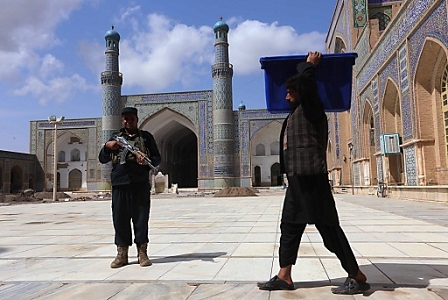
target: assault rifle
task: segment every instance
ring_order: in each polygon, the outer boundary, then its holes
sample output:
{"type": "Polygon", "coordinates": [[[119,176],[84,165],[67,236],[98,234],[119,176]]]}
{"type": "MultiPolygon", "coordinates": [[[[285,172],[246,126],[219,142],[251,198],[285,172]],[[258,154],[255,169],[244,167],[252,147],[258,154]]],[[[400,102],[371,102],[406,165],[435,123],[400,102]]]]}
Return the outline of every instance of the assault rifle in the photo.
{"type": "Polygon", "coordinates": [[[135,155],[138,156],[142,156],[146,164],[157,174],[158,170],[154,165],[153,167],[152,162],[146,154],[142,152],[139,148],[130,144],[128,140],[121,136],[115,136],[112,138],[116,141],[124,148],[121,154],[120,163],[120,164],[124,164],[126,161],[126,157],[128,152],[130,152],[135,155]]]}

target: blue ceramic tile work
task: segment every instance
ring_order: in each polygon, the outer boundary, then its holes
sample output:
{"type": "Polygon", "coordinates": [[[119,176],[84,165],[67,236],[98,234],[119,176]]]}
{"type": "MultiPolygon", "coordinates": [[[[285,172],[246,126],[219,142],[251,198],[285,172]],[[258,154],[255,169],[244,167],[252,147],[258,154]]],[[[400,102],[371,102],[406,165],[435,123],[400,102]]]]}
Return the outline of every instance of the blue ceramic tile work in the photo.
{"type": "Polygon", "coordinates": [[[334,128],[336,145],[335,146],[336,160],[339,160],[340,156],[340,148],[339,131],[339,120],[338,115],[337,113],[333,113],[334,115],[334,128]]]}
{"type": "Polygon", "coordinates": [[[241,159],[240,172],[241,176],[250,176],[250,143],[248,138],[249,134],[249,122],[247,121],[243,121],[239,123],[240,140],[239,138],[240,146],[240,155],[241,159]]]}
{"type": "Polygon", "coordinates": [[[376,47],[375,52],[371,53],[366,63],[363,67],[362,72],[358,74],[357,85],[358,93],[369,83],[371,79],[378,71],[385,62],[389,59],[391,54],[404,42],[406,38],[425,14],[426,12],[435,1],[436,0],[410,0],[404,4],[402,8],[403,13],[397,18],[390,23],[383,36],[376,47]]]}
{"type": "Polygon", "coordinates": [[[393,4],[395,2],[397,2],[397,0],[368,0],[368,3],[369,5],[374,4],[390,4],[388,3],[393,4]]]}
{"type": "Polygon", "coordinates": [[[384,181],[383,166],[382,160],[382,156],[377,156],[376,158],[377,162],[378,174],[378,182],[381,181],[385,182],[384,181]]]}
{"type": "Polygon", "coordinates": [[[371,81],[371,86],[372,90],[374,107],[373,106],[374,112],[375,133],[375,145],[376,151],[380,151],[380,137],[381,129],[380,122],[379,103],[378,105],[379,99],[377,79],[376,77],[375,79],[371,81]]]}
{"type": "MultiPolygon", "coordinates": [[[[65,121],[58,125],[58,129],[61,128],[71,128],[90,127],[95,127],[96,125],[96,121],[94,120],[63,120],[65,121]]],[[[37,123],[37,127],[40,128],[45,129],[54,128],[54,125],[49,123],[48,121],[40,121],[37,123]]]]}
{"type": "Polygon", "coordinates": [[[199,125],[200,123],[199,130],[199,144],[200,142],[199,153],[200,157],[204,157],[207,153],[207,126],[205,126],[207,123],[207,112],[206,107],[207,107],[205,102],[201,102],[199,105],[199,125]]]}
{"type": "Polygon", "coordinates": [[[354,22],[353,27],[356,28],[363,28],[366,24],[368,19],[367,4],[367,0],[353,0],[353,18],[354,22]]]}
{"type": "Polygon", "coordinates": [[[211,90],[203,90],[205,91],[185,92],[173,93],[169,93],[151,94],[143,95],[140,99],[141,102],[161,102],[165,103],[185,101],[195,101],[199,99],[206,99],[207,97],[207,93],[211,93],[211,90]]]}
{"type": "Polygon", "coordinates": [[[240,153],[240,141],[239,143],[240,137],[239,122],[239,118],[238,111],[234,111],[233,113],[234,117],[233,135],[234,137],[234,145],[235,153],[240,153]]]}
{"type": "MultiPolygon", "coordinates": [[[[365,27],[358,41],[354,50],[358,55],[357,60],[356,58],[355,69],[357,73],[359,73],[361,69],[369,58],[371,54],[370,47],[370,42],[369,38],[370,34],[370,30],[369,27],[365,27]]],[[[360,85],[359,81],[356,85],[360,85]]]]}
{"type": "Polygon", "coordinates": [[[215,104],[215,110],[225,109],[232,110],[232,101],[228,101],[229,98],[232,99],[232,89],[231,78],[214,78],[213,83],[214,87],[215,99],[214,98],[215,104]]]}
{"type": "Polygon", "coordinates": [[[120,114],[120,110],[119,101],[116,100],[121,98],[121,90],[120,86],[111,86],[107,85],[109,86],[103,86],[103,90],[102,113],[103,116],[119,116],[120,114]]]}
{"type": "Polygon", "coordinates": [[[208,177],[207,168],[207,162],[208,164],[207,155],[207,139],[208,127],[204,125],[207,124],[207,102],[202,100],[199,104],[199,125],[200,123],[199,130],[199,156],[198,160],[199,164],[198,173],[198,177],[208,177]]]}
{"type": "Polygon", "coordinates": [[[398,53],[399,67],[400,81],[400,85],[401,93],[403,94],[407,92],[408,92],[409,88],[408,65],[408,61],[407,56],[408,58],[406,44],[403,44],[401,48],[399,49],[398,53]]]}
{"type": "MultiPolygon", "coordinates": [[[[381,92],[381,96],[380,99],[383,100],[386,86],[388,80],[391,79],[398,88],[399,85],[397,64],[397,60],[394,55],[393,57],[385,67],[386,68],[382,69],[379,75],[379,84],[378,88],[381,92]]],[[[382,106],[382,102],[378,105],[382,106]]]]}
{"type": "Polygon", "coordinates": [[[413,145],[406,147],[404,150],[404,154],[406,173],[406,185],[411,186],[417,186],[418,184],[417,171],[416,154],[414,145],[413,145]]]}

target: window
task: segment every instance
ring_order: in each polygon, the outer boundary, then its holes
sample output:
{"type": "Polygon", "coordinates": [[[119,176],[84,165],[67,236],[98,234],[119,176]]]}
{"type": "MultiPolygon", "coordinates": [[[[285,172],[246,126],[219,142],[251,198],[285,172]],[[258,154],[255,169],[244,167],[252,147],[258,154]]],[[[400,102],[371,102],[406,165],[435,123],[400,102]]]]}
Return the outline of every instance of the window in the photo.
{"type": "Polygon", "coordinates": [[[58,156],[58,162],[65,162],[65,151],[59,151],[58,156]]]}
{"type": "Polygon", "coordinates": [[[373,147],[375,146],[375,135],[374,120],[372,115],[370,122],[370,132],[369,130],[370,136],[370,146],[373,147]]]}
{"type": "Polygon", "coordinates": [[[270,151],[271,155],[279,155],[279,143],[280,142],[276,141],[271,144],[271,148],[270,151]]]}
{"type": "Polygon", "coordinates": [[[262,144],[258,144],[256,147],[256,156],[264,156],[265,154],[265,146],[262,144]]]}
{"type": "Polygon", "coordinates": [[[71,152],[71,161],[80,161],[80,151],[77,149],[73,149],[71,152]]]}

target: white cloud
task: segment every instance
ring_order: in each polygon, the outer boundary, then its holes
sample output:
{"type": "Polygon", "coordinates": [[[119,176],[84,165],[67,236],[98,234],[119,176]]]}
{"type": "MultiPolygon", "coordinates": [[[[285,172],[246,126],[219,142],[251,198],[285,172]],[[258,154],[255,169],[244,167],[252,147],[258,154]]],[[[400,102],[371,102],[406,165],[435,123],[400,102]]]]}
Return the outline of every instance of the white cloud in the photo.
{"type": "MultiPolygon", "coordinates": [[[[49,49],[60,42],[54,33],[56,26],[63,20],[67,19],[71,12],[81,4],[83,0],[41,0],[37,1],[19,0],[9,1],[7,5],[3,5],[0,11],[0,39],[2,42],[0,45],[0,79],[10,83],[23,82],[23,78],[29,77],[34,78],[39,82],[53,71],[61,68],[62,63],[56,59],[53,55],[44,53],[42,58],[38,52],[44,49],[49,49]]],[[[19,94],[27,89],[26,85],[18,91],[19,94]]],[[[29,78],[28,84],[35,81],[29,78]]]]}
{"type": "Polygon", "coordinates": [[[51,75],[63,69],[64,65],[62,61],[58,60],[57,58],[50,54],[48,54],[43,58],[39,73],[44,78],[46,78],[51,75]]]}
{"type": "Polygon", "coordinates": [[[21,52],[32,52],[36,49],[42,49],[54,44],[57,40],[53,32],[58,23],[63,19],[67,19],[71,11],[78,7],[82,0],[41,0],[37,1],[21,0],[9,1],[7,5],[2,5],[0,12],[0,26],[2,29],[0,32],[0,39],[2,42],[0,45],[0,53],[21,52]]]}
{"type": "Polygon", "coordinates": [[[27,79],[23,87],[15,91],[15,94],[19,96],[27,95],[31,95],[38,99],[41,105],[46,105],[52,102],[61,103],[73,96],[73,93],[78,90],[85,90],[90,89],[94,90],[97,86],[89,86],[84,78],[76,74],[70,77],[59,77],[51,79],[47,81],[43,81],[39,78],[35,77],[31,77],[27,79]]]}
{"type": "Polygon", "coordinates": [[[121,15],[119,19],[115,20],[118,22],[123,22],[130,18],[131,16],[140,11],[140,6],[136,6],[134,7],[130,7],[125,9],[121,15]]]}
{"type": "Polygon", "coordinates": [[[213,34],[211,28],[205,26],[198,28],[177,23],[164,16],[155,14],[148,15],[147,23],[138,31],[134,31],[133,36],[129,39],[122,39],[120,54],[120,69],[125,75],[124,85],[148,87],[153,91],[161,90],[167,87],[171,84],[180,82],[186,84],[192,80],[194,81],[194,76],[202,72],[206,65],[209,72],[213,57],[213,48],[209,45],[213,45],[213,34]]]}
{"type": "MultiPolygon", "coordinates": [[[[163,15],[149,14],[145,24],[141,24],[134,19],[132,37],[122,37],[120,48],[120,70],[124,75],[124,86],[139,86],[147,92],[154,92],[163,90],[174,84],[180,84],[187,89],[198,82],[200,76],[211,76],[211,68],[214,58],[214,38],[213,29],[208,26],[198,27],[188,26],[174,21],[163,15]]],[[[235,75],[248,75],[260,72],[259,58],[263,56],[298,54],[305,54],[311,50],[324,51],[325,34],[316,32],[298,34],[291,26],[279,26],[276,22],[269,24],[254,20],[242,21],[234,17],[227,23],[235,27],[230,29],[229,36],[229,55],[230,61],[234,66],[235,75]]],[[[207,87],[211,84],[207,83],[207,87]]]]}
{"type": "Polygon", "coordinates": [[[260,70],[259,58],[265,56],[285,55],[296,54],[306,54],[309,50],[323,51],[325,46],[324,42],[325,34],[314,32],[303,34],[298,34],[291,26],[278,26],[278,23],[267,24],[254,20],[248,20],[238,24],[236,28],[229,33],[229,58],[234,67],[235,74],[242,74],[246,75],[260,70]]]}
{"type": "MultiPolygon", "coordinates": [[[[40,104],[65,101],[84,89],[99,89],[98,81],[93,82],[91,86],[87,86],[85,79],[81,77],[82,69],[75,73],[68,62],[49,51],[61,42],[55,34],[56,27],[63,21],[67,19],[73,11],[81,6],[83,0],[42,0],[36,1],[16,0],[11,1],[0,10],[0,24],[3,28],[0,32],[0,80],[22,84],[13,92],[17,95],[25,96],[30,95],[38,99],[40,104]],[[75,75],[67,77],[67,69],[75,75]]],[[[132,6],[123,10],[115,21],[124,25],[123,29],[131,27],[130,32],[120,38],[120,70],[124,75],[124,86],[140,88],[146,92],[158,92],[177,86],[187,90],[193,88],[211,88],[211,66],[214,60],[214,36],[212,27],[208,26],[195,27],[186,25],[159,14],[150,14],[141,21],[141,6],[132,6]]],[[[229,35],[229,56],[236,76],[256,74],[260,71],[259,57],[263,56],[305,53],[310,50],[324,50],[325,35],[317,32],[298,34],[291,26],[280,26],[276,22],[269,24],[254,20],[243,20],[239,18],[232,18],[227,22],[231,28],[229,35]]],[[[78,49],[84,60],[86,68],[99,75],[104,69],[104,46],[96,41],[78,41],[78,49]]]]}

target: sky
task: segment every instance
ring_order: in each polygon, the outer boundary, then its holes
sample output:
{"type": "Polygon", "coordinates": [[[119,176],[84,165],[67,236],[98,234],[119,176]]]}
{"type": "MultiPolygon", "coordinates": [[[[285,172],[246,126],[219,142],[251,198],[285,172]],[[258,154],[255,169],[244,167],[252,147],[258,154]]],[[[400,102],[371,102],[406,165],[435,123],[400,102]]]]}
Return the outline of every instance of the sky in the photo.
{"type": "Polygon", "coordinates": [[[264,74],[259,62],[260,57],[283,55],[304,54],[312,50],[325,52],[325,41],[337,1],[325,0],[302,1],[264,0],[228,0],[224,1],[192,0],[135,1],[131,0],[1,0],[0,20],[0,97],[2,104],[0,111],[0,150],[29,153],[30,121],[45,120],[52,115],[68,119],[102,117],[102,89],[99,74],[105,70],[105,33],[113,27],[121,35],[119,65],[123,78],[122,95],[208,90],[213,88],[211,69],[214,59],[214,42],[213,25],[221,19],[229,25],[229,59],[234,68],[233,85],[233,102],[235,110],[242,101],[248,109],[266,109],[264,74]]]}

